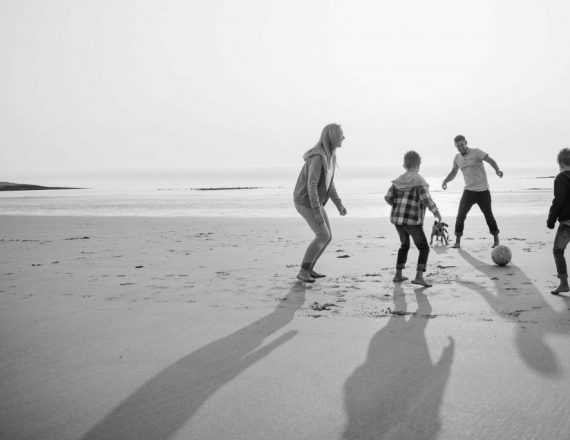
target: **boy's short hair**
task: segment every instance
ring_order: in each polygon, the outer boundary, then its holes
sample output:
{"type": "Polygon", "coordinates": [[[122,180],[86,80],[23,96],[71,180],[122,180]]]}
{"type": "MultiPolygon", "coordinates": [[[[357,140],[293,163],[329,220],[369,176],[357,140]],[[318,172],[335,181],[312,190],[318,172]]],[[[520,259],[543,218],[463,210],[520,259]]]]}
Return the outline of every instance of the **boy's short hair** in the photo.
{"type": "Polygon", "coordinates": [[[569,166],[570,166],[570,148],[563,148],[559,153],[557,157],[557,160],[560,165],[569,166]]]}
{"type": "Polygon", "coordinates": [[[408,169],[418,166],[421,164],[421,157],[416,151],[412,150],[409,150],[404,156],[404,166],[407,170],[408,169]]]}
{"type": "Polygon", "coordinates": [[[466,140],[465,136],[461,135],[456,135],[454,139],[454,143],[456,143],[462,141],[466,141],[466,140]]]}

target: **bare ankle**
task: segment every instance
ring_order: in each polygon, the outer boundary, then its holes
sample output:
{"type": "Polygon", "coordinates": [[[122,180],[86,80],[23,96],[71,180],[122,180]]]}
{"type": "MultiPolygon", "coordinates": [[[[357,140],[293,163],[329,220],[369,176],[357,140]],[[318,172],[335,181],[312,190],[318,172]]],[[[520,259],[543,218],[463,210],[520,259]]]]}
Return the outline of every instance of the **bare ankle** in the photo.
{"type": "Polygon", "coordinates": [[[408,280],[408,278],[402,275],[402,269],[397,269],[395,275],[393,279],[394,282],[399,282],[403,281],[408,280]]]}
{"type": "Polygon", "coordinates": [[[424,276],[419,275],[418,274],[414,280],[412,280],[412,284],[415,284],[420,285],[424,287],[432,287],[432,283],[429,282],[422,277],[424,276]]]}
{"type": "Polygon", "coordinates": [[[552,294],[556,294],[564,292],[569,292],[570,288],[568,284],[568,280],[567,276],[561,276],[559,275],[560,282],[557,288],[551,291],[552,294]]]}

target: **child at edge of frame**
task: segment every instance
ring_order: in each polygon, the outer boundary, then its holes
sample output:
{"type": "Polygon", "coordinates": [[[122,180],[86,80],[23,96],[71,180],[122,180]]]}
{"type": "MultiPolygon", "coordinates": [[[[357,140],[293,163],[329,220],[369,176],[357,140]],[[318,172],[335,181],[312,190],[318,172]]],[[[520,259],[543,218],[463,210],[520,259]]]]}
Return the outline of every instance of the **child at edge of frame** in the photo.
{"type": "Polygon", "coordinates": [[[566,248],[570,240],[570,148],[564,148],[559,153],[557,157],[560,172],[556,177],[554,181],[554,198],[551,205],[547,221],[547,228],[554,229],[557,219],[559,224],[553,244],[553,251],[555,263],[559,280],[559,286],[550,293],[556,295],[562,292],[569,292],[567,266],[564,254],[566,248]]]}

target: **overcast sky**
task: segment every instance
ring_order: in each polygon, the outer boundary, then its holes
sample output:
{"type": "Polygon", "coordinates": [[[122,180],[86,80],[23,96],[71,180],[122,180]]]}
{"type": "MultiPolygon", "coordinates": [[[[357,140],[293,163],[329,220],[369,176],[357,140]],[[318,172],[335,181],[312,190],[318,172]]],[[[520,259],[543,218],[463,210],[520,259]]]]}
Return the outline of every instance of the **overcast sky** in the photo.
{"type": "Polygon", "coordinates": [[[338,159],[341,165],[401,163],[401,156],[408,148],[417,148],[426,164],[450,165],[455,151],[452,140],[457,133],[465,134],[471,146],[486,149],[504,170],[513,165],[551,165],[560,147],[570,146],[570,3],[564,0],[425,1],[221,0],[190,1],[186,0],[4,0],[0,1],[0,180],[18,180],[18,176],[49,172],[205,168],[226,166],[299,165],[301,153],[315,143],[324,124],[335,121],[342,125],[347,139],[338,159]]]}

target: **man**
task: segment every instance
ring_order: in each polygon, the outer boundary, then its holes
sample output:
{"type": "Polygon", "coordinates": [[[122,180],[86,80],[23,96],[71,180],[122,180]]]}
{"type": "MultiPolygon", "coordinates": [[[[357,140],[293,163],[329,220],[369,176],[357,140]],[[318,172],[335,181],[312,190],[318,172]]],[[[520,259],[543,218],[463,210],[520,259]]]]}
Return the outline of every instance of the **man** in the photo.
{"type": "Polygon", "coordinates": [[[488,154],[477,148],[469,148],[466,139],[463,135],[459,135],[454,138],[455,146],[459,153],[455,156],[452,170],[442,183],[443,190],[447,190],[447,183],[455,178],[459,169],[462,171],[465,182],[465,188],[460,202],[455,225],[455,233],[456,239],[452,247],[459,248],[464,228],[464,223],[467,215],[473,205],[477,204],[484,215],[490,232],[494,238],[493,248],[499,245],[499,230],[496,221],[492,212],[491,201],[491,196],[483,162],[489,163],[493,168],[498,176],[502,179],[503,173],[499,168],[497,164],[488,154]]]}

